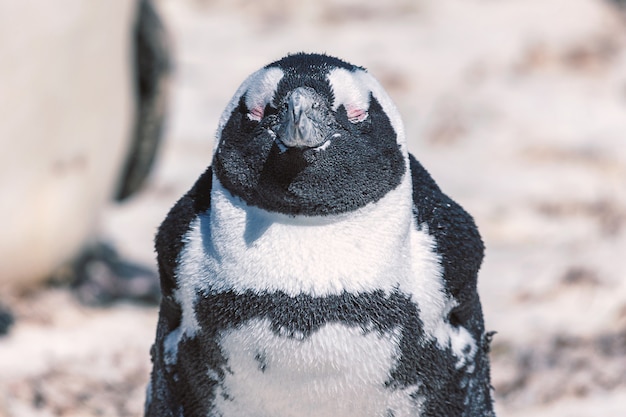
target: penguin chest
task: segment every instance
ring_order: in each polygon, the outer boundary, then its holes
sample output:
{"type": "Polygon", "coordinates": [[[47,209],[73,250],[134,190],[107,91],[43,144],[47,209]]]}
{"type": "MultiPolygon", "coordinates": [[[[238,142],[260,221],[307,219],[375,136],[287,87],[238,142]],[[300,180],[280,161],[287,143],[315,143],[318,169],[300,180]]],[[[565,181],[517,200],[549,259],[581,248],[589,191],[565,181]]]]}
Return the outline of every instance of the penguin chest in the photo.
{"type": "Polygon", "coordinates": [[[199,327],[195,335],[181,338],[179,373],[181,379],[195,379],[191,385],[212,387],[201,396],[207,400],[207,415],[227,417],[253,416],[258,417],[324,417],[329,416],[356,417],[419,416],[418,379],[409,384],[398,383],[397,373],[406,363],[407,332],[419,331],[417,308],[408,295],[397,291],[390,293],[379,290],[367,293],[343,293],[318,297],[308,294],[291,295],[281,292],[213,292],[197,299],[195,306],[199,327]]]}
{"type": "Polygon", "coordinates": [[[400,329],[394,328],[384,332],[376,331],[367,331],[360,327],[337,323],[327,323],[311,334],[288,334],[289,330],[277,328],[268,319],[254,319],[235,329],[222,332],[219,343],[226,365],[223,379],[216,392],[214,408],[215,414],[226,417],[247,415],[281,417],[371,416],[406,415],[411,406],[410,396],[389,389],[390,374],[398,362],[400,329]]]}
{"type": "Polygon", "coordinates": [[[184,238],[185,246],[181,254],[177,274],[184,279],[185,286],[190,290],[183,298],[191,300],[196,292],[210,290],[231,290],[282,291],[292,294],[306,293],[315,294],[337,293],[344,290],[354,292],[382,289],[390,292],[401,281],[410,275],[409,235],[412,223],[411,212],[393,209],[398,205],[397,191],[390,192],[391,196],[352,215],[324,218],[290,217],[268,212],[248,206],[220,188],[219,183],[214,183],[211,211],[199,215],[192,223],[184,238]]]}

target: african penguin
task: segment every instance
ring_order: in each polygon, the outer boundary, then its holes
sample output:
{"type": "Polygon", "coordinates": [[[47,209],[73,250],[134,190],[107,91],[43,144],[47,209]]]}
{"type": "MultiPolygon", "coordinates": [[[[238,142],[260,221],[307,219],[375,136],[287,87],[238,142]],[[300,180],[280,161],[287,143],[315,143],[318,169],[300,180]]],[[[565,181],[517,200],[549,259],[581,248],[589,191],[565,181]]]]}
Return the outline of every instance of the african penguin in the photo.
{"type": "Polygon", "coordinates": [[[278,60],[252,74],[239,88],[220,119],[212,164],[168,214],[155,239],[163,298],[152,355],[153,369],[146,399],[145,416],[278,417],[416,417],[493,416],[488,357],[489,334],[485,333],[476,284],[484,247],[473,220],[460,206],[443,194],[419,162],[408,153],[401,117],[384,89],[365,69],[326,55],[298,53],[278,60]]]}
{"type": "Polygon", "coordinates": [[[170,67],[167,33],[152,0],[111,1],[96,0],[83,3],[70,0],[60,0],[54,3],[38,2],[35,14],[32,2],[0,2],[0,15],[12,16],[0,27],[0,51],[9,53],[6,60],[12,65],[0,65],[0,134],[5,149],[0,154],[0,231],[0,292],[18,292],[40,285],[47,280],[72,281],[81,297],[85,281],[94,280],[95,286],[114,287],[113,295],[106,287],[98,295],[120,297],[158,298],[158,280],[152,271],[144,267],[136,282],[132,264],[120,258],[103,243],[97,229],[103,211],[112,199],[120,201],[136,193],[142,186],[151,168],[158,149],[165,117],[170,67]],[[96,269],[101,272],[106,268],[110,279],[102,280],[104,274],[93,274],[96,269]]]}

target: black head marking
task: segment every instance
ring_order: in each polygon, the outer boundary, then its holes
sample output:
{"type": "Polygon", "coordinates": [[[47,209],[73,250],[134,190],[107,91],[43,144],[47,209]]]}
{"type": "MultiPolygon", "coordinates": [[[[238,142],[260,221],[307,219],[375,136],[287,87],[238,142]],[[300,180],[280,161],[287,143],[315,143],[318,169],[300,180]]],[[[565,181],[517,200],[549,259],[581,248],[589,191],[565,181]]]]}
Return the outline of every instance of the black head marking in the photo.
{"type": "Polygon", "coordinates": [[[272,102],[277,106],[289,91],[302,86],[310,87],[314,89],[323,96],[327,98],[329,105],[333,105],[334,97],[332,89],[326,78],[331,70],[337,68],[341,68],[353,72],[357,70],[364,70],[364,68],[353,65],[340,59],[323,54],[313,54],[299,53],[289,55],[266,66],[266,68],[278,67],[284,72],[284,76],[279,83],[276,92],[272,102]]]}
{"type": "Polygon", "coordinates": [[[353,72],[363,69],[332,57],[316,54],[295,54],[270,64],[265,68],[280,68],[284,74],[277,86],[273,101],[274,108],[281,107],[276,111],[268,111],[258,120],[251,120],[243,96],[222,129],[220,143],[213,162],[213,168],[222,185],[234,195],[241,198],[248,204],[270,211],[291,215],[316,216],[338,214],[355,210],[379,199],[399,185],[406,170],[405,159],[390,119],[376,98],[370,92],[368,117],[356,123],[348,118],[344,104],[333,109],[333,92],[327,77],[330,71],[338,68],[353,72]],[[324,116],[315,120],[323,120],[319,127],[328,140],[324,148],[290,149],[286,150],[280,147],[280,136],[285,123],[288,97],[296,89],[301,87],[312,89],[323,101],[324,116]]]}
{"type": "Polygon", "coordinates": [[[354,71],[358,69],[364,70],[363,67],[353,65],[338,58],[323,54],[310,53],[299,52],[301,53],[290,54],[283,58],[267,65],[265,68],[279,67],[286,72],[294,71],[297,72],[305,72],[308,68],[312,69],[316,72],[326,73],[334,68],[342,68],[350,71],[354,71]]]}

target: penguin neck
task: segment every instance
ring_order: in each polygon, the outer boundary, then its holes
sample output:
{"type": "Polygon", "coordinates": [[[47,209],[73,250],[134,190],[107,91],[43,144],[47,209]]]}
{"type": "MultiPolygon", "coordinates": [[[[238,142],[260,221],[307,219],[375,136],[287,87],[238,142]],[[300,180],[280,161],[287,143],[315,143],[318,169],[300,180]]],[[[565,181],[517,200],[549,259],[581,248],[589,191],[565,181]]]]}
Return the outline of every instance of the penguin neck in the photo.
{"type": "Polygon", "coordinates": [[[410,178],[407,173],[401,184],[378,201],[352,212],[329,216],[291,216],[266,211],[249,205],[226,190],[214,175],[213,182],[208,227],[203,228],[203,239],[210,239],[210,250],[205,253],[211,259],[218,289],[241,291],[251,290],[280,291],[294,295],[304,293],[315,295],[337,294],[344,291],[361,292],[376,290],[393,290],[410,271],[409,241],[413,218],[410,178]]]}

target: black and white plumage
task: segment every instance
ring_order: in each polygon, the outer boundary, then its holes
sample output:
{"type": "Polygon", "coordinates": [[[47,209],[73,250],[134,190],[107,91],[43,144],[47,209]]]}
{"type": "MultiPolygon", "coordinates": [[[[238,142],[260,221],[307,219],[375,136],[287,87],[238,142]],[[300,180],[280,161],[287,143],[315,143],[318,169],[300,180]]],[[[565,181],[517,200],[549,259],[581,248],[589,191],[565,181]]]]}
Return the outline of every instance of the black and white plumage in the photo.
{"type": "Polygon", "coordinates": [[[442,192],[421,165],[408,153],[401,119],[389,96],[364,69],[325,55],[297,54],[283,58],[250,75],[236,93],[220,119],[213,164],[170,212],[160,229],[156,241],[163,296],[152,358],[154,365],[146,403],[146,416],[294,417],[493,416],[489,376],[488,343],[475,283],[483,255],[483,244],[472,218],[442,192]]]}

